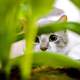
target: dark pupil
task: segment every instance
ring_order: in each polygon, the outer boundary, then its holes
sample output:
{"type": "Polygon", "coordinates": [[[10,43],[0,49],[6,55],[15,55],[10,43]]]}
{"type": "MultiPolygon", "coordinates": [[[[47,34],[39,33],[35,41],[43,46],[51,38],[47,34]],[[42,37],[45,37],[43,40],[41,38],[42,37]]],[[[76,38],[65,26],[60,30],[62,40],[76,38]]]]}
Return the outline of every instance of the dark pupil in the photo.
{"type": "Polygon", "coordinates": [[[37,43],[39,43],[39,38],[37,36],[35,39],[36,44],[37,43]]]}
{"type": "Polygon", "coordinates": [[[56,41],[57,40],[57,36],[55,35],[50,35],[49,40],[50,41],[56,41]]]}

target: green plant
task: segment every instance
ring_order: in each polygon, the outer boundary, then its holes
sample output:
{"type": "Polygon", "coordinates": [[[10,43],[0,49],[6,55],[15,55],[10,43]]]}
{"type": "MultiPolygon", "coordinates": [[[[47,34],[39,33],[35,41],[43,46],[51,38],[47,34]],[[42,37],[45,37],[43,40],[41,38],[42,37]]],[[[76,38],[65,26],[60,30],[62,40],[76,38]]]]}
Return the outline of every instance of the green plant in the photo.
{"type": "MultiPolygon", "coordinates": [[[[80,67],[80,63],[77,61],[71,59],[67,57],[62,55],[48,54],[48,52],[44,53],[37,54],[33,52],[33,46],[34,40],[36,36],[44,33],[48,33],[52,31],[53,32],[64,29],[69,29],[80,34],[79,28],[80,24],[78,23],[71,23],[73,22],[65,23],[58,23],[45,25],[44,27],[37,28],[38,25],[36,23],[37,20],[41,17],[47,14],[48,14],[49,10],[51,9],[54,2],[54,0],[23,0],[5,0],[7,1],[0,0],[0,55],[1,69],[4,69],[8,75],[9,73],[10,75],[10,70],[14,64],[19,66],[21,70],[22,80],[25,80],[29,78],[30,76],[32,65],[33,67],[35,63],[37,65],[35,66],[42,65],[48,65],[48,66],[56,68],[57,67],[73,67],[78,68],[80,67]],[[27,44],[26,45],[26,49],[23,56],[16,58],[11,60],[9,57],[11,44],[15,41],[17,40],[21,40],[24,36],[25,39],[27,44]],[[24,24],[24,33],[20,34],[16,32],[16,29],[19,29],[17,25],[20,18],[24,18],[26,22],[26,24],[24,24]],[[48,61],[50,62],[46,62],[46,60],[48,61]],[[65,61],[64,59],[65,57],[65,61]],[[57,27],[54,27],[55,26],[57,27]]],[[[78,6],[79,7],[78,1],[76,1],[74,0],[74,4],[75,2],[78,6]]]]}

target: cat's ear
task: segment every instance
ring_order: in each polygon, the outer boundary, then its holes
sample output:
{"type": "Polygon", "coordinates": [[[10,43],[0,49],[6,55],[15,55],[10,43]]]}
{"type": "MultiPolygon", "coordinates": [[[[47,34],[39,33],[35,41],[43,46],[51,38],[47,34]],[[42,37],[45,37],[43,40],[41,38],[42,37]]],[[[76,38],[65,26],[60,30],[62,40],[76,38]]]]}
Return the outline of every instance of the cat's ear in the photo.
{"type": "Polygon", "coordinates": [[[58,21],[61,22],[66,22],[67,21],[67,17],[68,16],[64,15],[60,17],[58,21]]]}

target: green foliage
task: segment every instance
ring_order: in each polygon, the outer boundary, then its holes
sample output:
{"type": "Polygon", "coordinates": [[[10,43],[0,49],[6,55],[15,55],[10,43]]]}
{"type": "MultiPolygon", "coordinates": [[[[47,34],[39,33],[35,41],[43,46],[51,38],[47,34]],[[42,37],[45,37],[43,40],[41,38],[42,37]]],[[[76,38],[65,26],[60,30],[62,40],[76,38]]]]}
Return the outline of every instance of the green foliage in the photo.
{"type": "Polygon", "coordinates": [[[10,49],[11,45],[13,42],[15,36],[16,22],[17,13],[18,5],[19,2],[15,0],[9,1],[11,0],[5,0],[7,1],[0,0],[0,60],[1,60],[3,65],[1,66],[6,65],[7,62],[9,58],[10,49]]]}
{"type": "MultiPolygon", "coordinates": [[[[61,55],[49,53],[47,52],[33,53],[33,46],[34,40],[36,36],[36,35],[40,35],[44,33],[55,32],[55,31],[64,30],[68,29],[73,31],[79,34],[80,34],[80,24],[78,23],[71,23],[73,22],[65,23],[57,23],[57,22],[53,24],[53,23],[45,25],[42,27],[37,28],[37,26],[36,22],[39,18],[44,16],[44,15],[48,14],[48,13],[52,8],[52,6],[55,0],[20,0],[4,0],[6,1],[0,0],[0,62],[2,66],[1,68],[3,69],[4,68],[7,70],[5,71],[9,71],[9,69],[13,66],[11,65],[18,64],[20,66],[23,78],[22,80],[29,77],[31,72],[31,67],[35,65],[38,66],[47,65],[51,67],[73,67],[78,68],[80,67],[80,63],[77,61],[73,60],[68,57],[64,56],[66,55],[61,55]],[[24,56],[19,57],[12,60],[11,61],[9,57],[10,53],[10,49],[12,44],[15,40],[15,37],[17,37],[16,41],[17,40],[21,40],[22,38],[26,38],[25,39],[27,43],[26,49],[24,53],[24,56]],[[20,17],[24,17],[27,23],[27,25],[24,25],[25,33],[17,34],[16,31],[16,29],[18,29],[17,31],[21,31],[17,24],[18,24],[18,19],[22,18],[20,17]],[[7,67],[6,65],[7,63],[7,67]]],[[[79,0],[72,0],[72,2],[73,2],[80,8],[79,2],[80,2],[79,0]]]]}
{"type": "Polygon", "coordinates": [[[22,12],[21,16],[22,15],[29,17],[35,18],[36,20],[48,13],[53,7],[52,6],[54,2],[54,0],[26,0],[28,1],[25,0],[24,3],[21,4],[21,14],[22,12]]]}
{"type": "Polygon", "coordinates": [[[47,52],[37,52],[39,53],[34,53],[33,59],[33,63],[34,65],[33,66],[37,65],[36,66],[46,65],[44,66],[49,66],[55,68],[64,68],[62,67],[66,68],[71,67],[76,68],[80,68],[80,62],[76,61],[72,59],[67,56],[59,54],[47,52]],[[45,58],[45,56],[46,56],[46,57],[45,58]]]}
{"type": "Polygon", "coordinates": [[[74,32],[75,32],[80,35],[80,23],[70,22],[67,26],[68,29],[74,32]]]}
{"type": "MultiPolygon", "coordinates": [[[[47,66],[55,68],[70,68],[68,67],[78,68],[79,70],[80,66],[80,61],[79,61],[72,59],[69,57],[68,56],[55,53],[47,52],[33,52],[33,66],[35,67],[36,65],[36,67],[44,65],[45,66],[47,66]],[[46,57],[45,58],[45,56],[46,56],[46,57]]],[[[22,60],[22,58],[23,60],[25,56],[24,55],[13,59],[11,59],[10,64],[15,65],[20,65],[20,63],[22,60]]]]}
{"type": "Polygon", "coordinates": [[[30,5],[32,9],[32,13],[33,17],[37,19],[43,16],[49,12],[52,8],[52,7],[54,0],[30,0],[30,5]]]}
{"type": "Polygon", "coordinates": [[[4,19],[4,16],[5,18],[9,11],[10,12],[19,2],[15,0],[10,1],[12,0],[5,0],[7,1],[0,0],[0,18],[3,19],[4,19]]]}
{"type": "Polygon", "coordinates": [[[80,8],[80,0],[70,0],[79,8],[80,8]]]}
{"type": "MultiPolygon", "coordinates": [[[[58,23],[54,22],[56,23],[51,23],[46,25],[38,26],[37,36],[38,35],[40,35],[46,33],[47,34],[53,32],[59,31],[62,30],[66,30],[67,29],[72,31],[78,34],[80,34],[80,28],[79,30],[80,26],[80,23],[71,22],[61,23],[56,22],[58,23]]],[[[20,33],[16,36],[16,40],[14,41],[18,41],[24,39],[24,32],[20,33]]]]}
{"type": "Polygon", "coordinates": [[[46,33],[54,32],[62,30],[70,30],[77,33],[78,34],[80,34],[80,23],[71,22],[61,23],[56,22],[58,23],[54,22],[56,23],[51,23],[47,25],[43,25],[42,27],[39,27],[38,32],[37,34],[40,35],[46,33]]]}

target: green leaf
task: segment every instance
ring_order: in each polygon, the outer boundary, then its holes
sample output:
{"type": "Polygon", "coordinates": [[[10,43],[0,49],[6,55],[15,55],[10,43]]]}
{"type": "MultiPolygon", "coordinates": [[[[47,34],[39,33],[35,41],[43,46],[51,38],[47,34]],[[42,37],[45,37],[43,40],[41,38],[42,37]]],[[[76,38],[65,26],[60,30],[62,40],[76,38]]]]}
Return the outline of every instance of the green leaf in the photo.
{"type": "Polygon", "coordinates": [[[6,16],[11,9],[19,3],[19,1],[17,0],[18,1],[14,0],[4,0],[6,1],[0,0],[0,19],[3,19],[5,16],[6,18],[6,16]]]}
{"type": "Polygon", "coordinates": [[[64,23],[52,23],[41,26],[38,28],[38,33],[36,34],[40,35],[45,33],[45,34],[49,33],[63,30],[67,30],[67,29],[72,31],[78,34],[80,34],[80,23],[71,22],[68,22],[64,23]]]}
{"type": "Polygon", "coordinates": [[[80,23],[70,22],[67,24],[67,29],[68,29],[80,35],[80,23]]]}
{"type": "Polygon", "coordinates": [[[0,12],[1,10],[0,15],[0,61],[2,61],[2,65],[5,66],[6,65],[8,60],[9,60],[9,56],[11,44],[13,43],[15,35],[16,23],[17,14],[18,6],[18,4],[19,6],[18,1],[14,0],[10,1],[12,0],[5,0],[7,1],[0,0],[0,5],[1,3],[0,8],[0,12]]]}
{"type": "Polygon", "coordinates": [[[56,53],[44,52],[36,52],[35,54],[34,52],[33,63],[34,64],[37,66],[45,65],[48,66],[55,68],[65,67],[65,68],[69,67],[78,68],[80,69],[80,62],[77,61],[72,59],[69,57],[68,56],[56,53]]]}
{"type": "MultiPolygon", "coordinates": [[[[65,55],[56,53],[46,52],[34,52],[33,55],[33,67],[36,66],[34,67],[40,66],[44,66],[42,65],[51,67],[56,68],[62,68],[62,67],[66,68],[73,67],[71,68],[76,68],[80,69],[80,61],[75,60],[65,55]]],[[[20,57],[15,58],[11,60],[10,64],[16,65],[14,64],[20,64],[22,58],[23,60],[24,56],[20,56],[20,57]]],[[[23,64],[23,66],[24,66],[24,65],[23,64]]]]}
{"type": "Polygon", "coordinates": [[[26,0],[28,1],[24,1],[21,5],[21,7],[20,16],[24,16],[31,17],[37,19],[38,19],[46,14],[51,10],[53,9],[53,6],[54,0],[26,0]]]}
{"type": "Polygon", "coordinates": [[[49,12],[53,7],[52,8],[54,1],[55,0],[30,0],[30,5],[32,9],[32,13],[33,17],[39,18],[43,16],[49,12]]]}
{"type": "MultiPolygon", "coordinates": [[[[74,60],[67,56],[62,54],[47,52],[35,52],[34,51],[33,56],[32,65],[33,63],[32,67],[35,67],[46,66],[54,68],[75,68],[80,69],[80,61],[74,60]]],[[[13,65],[18,65],[20,68],[21,69],[23,70],[23,68],[21,68],[21,65],[24,66],[26,65],[24,64],[25,63],[21,64],[23,59],[24,60],[26,61],[24,62],[28,62],[25,60],[29,60],[27,59],[25,59],[25,55],[18,57],[10,60],[9,65],[8,63],[6,69],[8,72],[13,65]]],[[[25,67],[24,70],[24,74],[26,70],[26,69],[25,67]]]]}
{"type": "Polygon", "coordinates": [[[80,8],[80,0],[70,0],[79,8],[80,8]]]}
{"type": "Polygon", "coordinates": [[[56,23],[51,23],[41,26],[39,26],[37,35],[46,34],[53,32],[59,31],[62,30],[66,30],[67,23],[66,25],[66,23],[62,23],[54,22],[56,23]]]}

